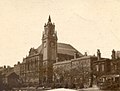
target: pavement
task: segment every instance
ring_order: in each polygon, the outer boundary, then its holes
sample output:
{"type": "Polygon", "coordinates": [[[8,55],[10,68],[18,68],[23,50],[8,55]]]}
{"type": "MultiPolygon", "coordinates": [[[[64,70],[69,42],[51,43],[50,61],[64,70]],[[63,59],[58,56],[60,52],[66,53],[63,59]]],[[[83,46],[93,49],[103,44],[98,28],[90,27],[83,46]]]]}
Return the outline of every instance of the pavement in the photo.
{"type": "Polygon", "coordinates": [[[48,91],[79,91],[77,90],[71,89],[61,88],[57,88],[59,89],[55,89],[47,90],[48,91]]]}
{"type": "Polygon", "coordinates": [[[45,91],[100,91],[99,88],[95,87],[91,87],[93,88],[89,88],[77,89],[72,89],[60,88],[48,90],[45,91]]]}

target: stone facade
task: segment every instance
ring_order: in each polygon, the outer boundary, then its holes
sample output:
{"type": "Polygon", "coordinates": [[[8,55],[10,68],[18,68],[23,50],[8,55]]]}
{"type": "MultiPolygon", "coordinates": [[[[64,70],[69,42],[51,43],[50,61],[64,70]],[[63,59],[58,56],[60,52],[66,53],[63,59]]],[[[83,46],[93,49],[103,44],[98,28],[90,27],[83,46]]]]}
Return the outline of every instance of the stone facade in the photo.
{"type": "Polygon", "coordinates": [[[85,86],[90,87],[88,86],[92,86],[93,78],[92,69],[93,71],[92,64],[95,60],[96,62],[97,57],[93,56],[83,56],[83,57],[72,59],[67,61],[59,62],[55,63],[53,67],[54,69],[54,79],[55,83],[57,83],[61,84],[65,86],[67,85],[68,87],[72,87],[73,85],[78,87],[82,85],[85,86]]]}
{"type": "Polygon", "coordinates": [[[19,79],[19,76],[14,72],[6,72],[8,73],[4,74],[3,78],[2,78],[4,86],[5,84],[7,88],[19,87],[21,85],[18,79],[19,79]]]}
{"type": "Polygon", "coordinates": [[[115,78],[113,77],[119,77],[120,75],[120,60],[117,56],[116,58],[116,53],[114,49],[112,52],[111,58],[112,57],[111,59],[105,58],[101,58],[99,54],[98,56],[98,60],[96,60],[93,64],[93,79],[95,84],[97,84],[101,81],[101,77],[107,78],[108,76],[110,78],[111,77],[115,78]]]}
{"type": "Polygon", "coordinates": [[[112,57],[110,65],[111,67],[110,71],[111,69],[111,72],[109,73],[113,74],[120,75],[120,61],[119,52],[117,50],[117,53],[114,49],[112,52],[111,58],[112,57]]]}
{"type": "Polygon", "coordinates": [[[53,64],[57,62],[61,62],[66,60],[70,60],[74,58],[74,54],[76,53],[76,56],[79,57],[83,56],[82,54],[69,44],[61,43],[57,43],[57,34],[55,30],[55,24],[51,22],[51,20],[50,15],[47,24],[45,24],[42,39],[42,44],[37,48],[31,48],[29,52],[29,55],[24,58],[23,57],[23,62],[20,63],[14,66],[14,70],[17,74],[21,74],[19,76],[22,81],[24,86],[37,86],[46,85],[52,83],[53,83],[53,64]]]}
{"type": "Polygon", "coordinates": [[[32,86],[30,85],[34,86],[32,85],[37,85],[42,82],[42,55],[38,55],[40,54],[36,55],[33,55],[35,56],[30,55],[23,59],[23,64],[22,62],[20,66],[21,68],[20,73],[20,77],[23,81],[24,84],[25,82],[25,85],[32,86]]]}
{"type": "Polygon", "coordinates": [[[20,75],[20,67],[21,65],[19,61],[17,65],[16,63],[14,66],[14,72],[18,75],[20,75]]]}
{"type": "Polygon", "coordinates": [[[44,25],[44,29],[45,31],[43,33],[42,42],[43,56],[43,84],[44,84],[46,85],[44,86],[49,85],[53,82],[53,65],[56,61],[57,55],[57,34],[55,30],[55,26],[54,23],[51,22],[51,20],[50,15],[47,23],[47,24],[44,25]]]}

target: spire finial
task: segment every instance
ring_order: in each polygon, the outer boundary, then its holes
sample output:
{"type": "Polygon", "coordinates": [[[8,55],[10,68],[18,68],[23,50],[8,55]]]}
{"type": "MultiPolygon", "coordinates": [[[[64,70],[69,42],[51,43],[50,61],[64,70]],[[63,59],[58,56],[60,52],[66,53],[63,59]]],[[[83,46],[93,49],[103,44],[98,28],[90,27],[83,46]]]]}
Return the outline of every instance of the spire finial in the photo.
{"type": "Polygon", "coordinates": [[[48,22],[51,22],[51,18],[49,14],[48,22]]]}

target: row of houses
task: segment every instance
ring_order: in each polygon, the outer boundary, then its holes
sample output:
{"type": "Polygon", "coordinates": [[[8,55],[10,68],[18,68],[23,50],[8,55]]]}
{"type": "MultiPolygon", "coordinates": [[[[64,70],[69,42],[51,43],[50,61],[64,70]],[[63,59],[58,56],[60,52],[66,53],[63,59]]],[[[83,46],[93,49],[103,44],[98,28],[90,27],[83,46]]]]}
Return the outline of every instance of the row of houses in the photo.
{"type": "Polygon", "coordinates": [[[97,51],[97,56],[86,56],[88,55],[78,58],[67,61],[55,63],[53,67],[54,67],[54,73],[55,77],[54,75],[55,81],[56,83],[60,83],[70,85],[71,88],[71,84],[72,84],[76,85],[75,84],[79,86],[82,86],[79,84],[81,84],[88,87],[88,86],[90,87],[94,85],[98,85],[97,84],[99,81],[101,76],[110,75],[119,76],[120,74],[120,59],[118,55],[119,55],[118,53],[113,50],[112,53],[111,57],[112,57],[111,59],[107,58],[102,58],[101,55],[100,50],[97,51]],[[70,84],[67,84],[68,83],[70,84]]]}
{"type": "Polygon", "coordinates": [[[0,90],[7,89],[5,90],[10,89],[12,89],[14,87],[20,87],[22,83],[20,82],[19,75],[17,75],[14,71],[14,67],[7,66],[7,68],[5,65],[4,67],[0,67],[0,90]]]}
{"type": "MultiPolygon", "coordinates": [[[[119,54],[114,51],[114,49],[112,52],[111,59],[106,58],[102,58],[101,55],[100,50],[97,51],[97,56],[93,55],[94,56],[85,55],[82,57],[78,57],[75,55],[74,54],[74,59],[64,61],[60,62],[57,62],[53,64],[53,81],[55,85],[65,87],[70,87],[77,86],[75,87],[83,86],[90,87],[97,84],[99,81],[101,76],[105,76],[106,75],[111,76],[109,75],[119,76],[120,74],[120,59],[118,55],[117,57],[115,56],[119,54]]],[[[10,85],[10,87],[18,87],[26,85],[26,86],[36,86],[39,84],[35,83],[31,83],[32,81],[32,78],[30,82],[28,80],[27,82],[27,84],[24,84],[24,79],[20,76],[22,76],[23,70],[21,69],[23,65],[22,63],[18,62],[19,63],[13,66],[15,67],[7,67],[5,66],[0,68],[1,76],[2,79],[1,80],[3,84],[10,85]]],[[[41,75],[41,76],[43,75],[38,73],[38,76],[37,77],[36,74],[34,74],[34,78],[36,76],[37,79],[36,79],[37,81],[35,82],[39,82],[42,86],[39,75],[41,75]]],[[[26,79],[28,79],[30,79],[28,75],[28,78],[27,77],[26,75],[26,79]]],[[[39,69],[37,70],[39,71],[39,69]]]]}

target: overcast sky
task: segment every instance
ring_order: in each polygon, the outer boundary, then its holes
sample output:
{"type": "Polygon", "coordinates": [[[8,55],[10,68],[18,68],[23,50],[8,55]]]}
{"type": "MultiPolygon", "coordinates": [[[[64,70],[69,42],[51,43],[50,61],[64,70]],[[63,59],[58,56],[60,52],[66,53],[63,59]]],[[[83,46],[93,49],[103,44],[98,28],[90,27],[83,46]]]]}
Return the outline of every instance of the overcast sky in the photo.
{"type": "Polygon", "coordinates": [[[76,49],[82,53],[87,52],[91,55],[96,54],[97,49],[101,49],[102,57],[109,57],[110,59],[112,49],[119,50],[120,50],[120,0],[0,0],[0,66],[5,65],[9,65],[13,66],[18,61],[22,62],[23,57],[24,57],[29,54],[28,53],[30,48],[32,47],[36,48],[41,44],[42,32],[44,29],[44,23],[46,23],[48,19],[48,16],[51,15],[52,20],[55,24],[58,36],[58,42],[62,42],[65,43],[70,44],[76,48],[76,49]]]}

